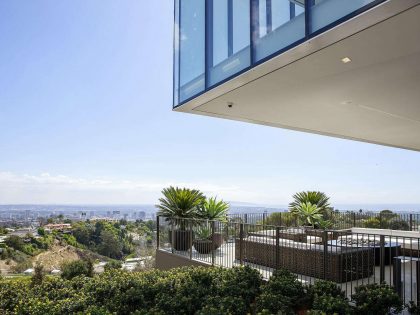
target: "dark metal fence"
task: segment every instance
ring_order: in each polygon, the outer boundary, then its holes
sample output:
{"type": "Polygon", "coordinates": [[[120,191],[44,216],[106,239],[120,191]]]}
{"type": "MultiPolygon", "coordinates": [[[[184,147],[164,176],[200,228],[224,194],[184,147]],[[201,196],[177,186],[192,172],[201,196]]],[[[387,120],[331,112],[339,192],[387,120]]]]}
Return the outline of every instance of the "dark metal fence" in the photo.
{"type": "MultiPolygon", "coordinates": [[[[354,227],[385,229],[415,231],[420,231],[420,213],[407,213],[385,212],[374,212],[368,211],[364,212],[352,211],[332,211],[324,216],[324,219],[329,221],[331,224],[329,228],[334,230],[347,229],[354,227]]],[[[269,213],[265,212],[261,213],[233,213],[228,215],[229,221],[234,222],[257,224],[267,224],[285,226],[299,226],[299,223],[296,217],[289,212],[283,211],[285,212],[273,212],[269,213]]]]}
{"type": "Polygon", "coordinates": [[[356,287],[365,284],[384,282],[392,286],[406,303],[413,301],[417,303],[420,299],[420,232],[394,231],[387,234],[382,229],[367,233],[348,230],[320,230],[302,227],[291,227],[261,224],[253,224],[229,220],[225,222],[202,220],[178,219],[169,220],[158,216],[158,249],[165,251],[210,265],[229,268],[241,265],[248,265],[258,270],[264,278],[269,278],[275,269],[284,268],[294,273],[302,283],[313,284],[318,278],[332,281],[345,291],[349,298],[355,291],[356,287]]]}

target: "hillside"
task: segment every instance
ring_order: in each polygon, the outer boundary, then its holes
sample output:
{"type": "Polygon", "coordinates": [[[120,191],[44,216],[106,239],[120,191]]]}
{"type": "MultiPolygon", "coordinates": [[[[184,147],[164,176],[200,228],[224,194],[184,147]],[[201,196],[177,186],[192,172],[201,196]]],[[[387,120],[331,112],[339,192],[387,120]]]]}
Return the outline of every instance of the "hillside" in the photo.
{"type": "MultiPolygon", "coordinates": [[[[54,269],[58,269],[63,262],[65,262],[88,258],[94,261],[96,260],[105,261],[109,260],[109,258],[85,249],[76,248],[70,245],[63,244],[56,240],[48,249],[32,257],[27,257],[27,268],[34,266],[38,263],[44,266],[44,269],[48,272],[54,269]]],[[[12,259],[6,260],[0,260],[0,270],[2,274],[11,274],[16,272],[15,268],[19,263],[12,259]]]]}
{"type": "Polygon", "coordinates": [[[88,258],[93,260],[97,260],[106,261],[110,259],[103,256],[95,253],[89,250],[82,249],[76,248],[70,245],[61,245],[57,241],[51,248],[46,251],[39,254],[32,259],[32,264],[34,265],[38,263],[42,265],[46,271],[50,271],[54,269],[58,269],[63,262],[65,262],[88,258]]]}

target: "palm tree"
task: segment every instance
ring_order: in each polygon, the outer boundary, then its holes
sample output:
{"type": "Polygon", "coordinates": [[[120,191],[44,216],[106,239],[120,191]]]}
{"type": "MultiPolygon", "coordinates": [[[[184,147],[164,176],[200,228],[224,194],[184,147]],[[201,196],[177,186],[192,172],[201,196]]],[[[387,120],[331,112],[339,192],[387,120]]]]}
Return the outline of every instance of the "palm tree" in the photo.
{"type": "Polygon", "coordinates": [[[170,186],[170,187],[163,189],[162,193],[164,197],[159,199],[159,204],[155,206],[159,209],[157,215],[164,217],[168,221],[174,222],[175,219],[190,219],[197,218],[198,210],[202,205],[205,201],[205,197],[202,192],[198,190],[185,188],[181,188],[170,186]]]}
{"type": "Polygon", "coordinates": [[[306,203],[308,202],[313,205],[316,205],[319,210],[323,215],[327,214],[329,209],[330,209],[329,198],[325,193],[317,191],[305,191],[297,193],[293,196],[294,200],[293,202],[289,204],[289,209],[292,213],[294,208],[300,207],[301,202],[302,203],[306,203]]]}
{"type": "Polygon", "coordinates": [[[300,204],[294,207],[291,211],[294,215],[296,215],[299,219],[304,225],[308,224],[314,227],[316,223],[317,224],[322,220],[322,216],[320,208],[318,208],[316,204],[313,204],[309,202],[301,202],[300,204]]]}
{"type": "Polygon", "coordinates": [[[198,212],[199,217],[205,219],[210,220],[214,220],[224,222],[227,220],[227,213],[230,205],[222,200],[219,200],[218,201],[216,197],[211,197],[207,199],[206,199],[203,204],[199,207],[198,212]]]}

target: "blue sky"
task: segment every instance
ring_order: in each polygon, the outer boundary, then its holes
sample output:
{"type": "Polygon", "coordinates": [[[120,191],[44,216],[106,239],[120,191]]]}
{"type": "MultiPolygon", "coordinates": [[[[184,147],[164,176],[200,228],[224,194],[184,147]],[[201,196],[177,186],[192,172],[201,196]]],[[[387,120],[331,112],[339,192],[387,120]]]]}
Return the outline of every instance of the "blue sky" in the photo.
{"type": "Polygon", "coordinates": [[[163,187],[170,184],[189,185],[226,199],[260,204],[283,205],[289,202],[293,193],[302,190],[321,190],[330,195],[333,204],[383,204],[420,203],[420,153],[231,121],[172,112],[172,1],[106,0],[37,0],[31,1],[3,0],[0,6],[0,203],[72,203],[117,204],[154,203],[163,187]]]}

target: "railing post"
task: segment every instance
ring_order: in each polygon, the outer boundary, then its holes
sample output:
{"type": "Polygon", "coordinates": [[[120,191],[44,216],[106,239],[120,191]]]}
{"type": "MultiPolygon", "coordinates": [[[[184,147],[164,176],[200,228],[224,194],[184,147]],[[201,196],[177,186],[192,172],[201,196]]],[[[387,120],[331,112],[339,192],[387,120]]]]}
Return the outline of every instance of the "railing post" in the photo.
{"type": "Polygon", "coordinates": [[[280,232],[280,228],[278,227],[276,227],[276,239],[275,256],[275,266],[277,271],[279,268],[279,253],[279,246],[280,232]]]}
{"type": "Polygon", "coordinates": [[[413,225],[412,215],[410,212],[409,217],[409,219],[410,231],[414,230],[412,229],[413,225]]]}
{"type": "Polygon", "coordinates": [[[215,260],[215,223],[216,223],[215,221],[211,221],[211,225],[212,241],[211,247],[212,261],[212,266],[214,266],[215,260]]]}
{"type": "Polygon", "coordinates": [[[159,214],[156,218],[156,229],[157,227],[156,234],[157,239],[156,242],[156,246],[158,250],[160,246],[160,219],[159,214]]]}
{"type": "Polygon", "coordinates": [[[324,251],[323,260],[323,275],[325,281],[327,278],[327,270],[328,246],[328,234],[327,230],[324,230],[323,233],[322,242],[323,240],[323,253],[324,251]]]}
{"type": "Polygon", "coordinates": [[[385,278],[385,237],[384,235],[380,235],[380,283],[384,282],[385,278]]]}
{"type": "Polygon", "coordinates": [[[267,213],[265,211],[263,214],[263,226],[265,226],[266,222],[267,213]]]}
{"type": "Polygon", "coordinates": [[[244,215],[244,223],[248,223],[248,215],[246,212],[244,215]]]}
{"type": "Polygon", "coordinates": [[[243,236],[244,226],[242,222],[240,225],[239,237],[240,236],[239,240],[240,242],[239,247],[239,251],[240,265],[243,265],[243,236]]]}
{"type": "Polygon", "coordinates": [[[279,216],[280,221],[279,219],[279,225],[282,226],[282,212],[279,212],[280,218],[279,216]]]}
{"type": "Polygon", "coordinates": [[[353,211],[352,213],[353,215],[353,227],[356,227],[356,212],[353,211]]]}
{"type": "Polygon", "coordinates": [[[416,262],[416,276],[417,290],[416,294],[417,298],[417,305],[420,305],[420,262],[418,259],[416,262]]]}
{"type": "Polygon", "coordinates": [[[399,257],[394,257],[393,260],[393,279],[394,289],[400,298],[402,297],[401,276],[401,259],[397,258],[399,257]]]}
{"type": "Polygon", "coordinates": [[[172,219],[171,222],[171,252],[174,253],[175,236],[174,225],[174,220],[176,219],[172,219]]]}
{"type": "Polygon", "coordinates": [[[189,222],[190,237],[188,238],[189,240],[189,255],[191,261],[192,259],[192,254],[193,238],[193,230],[192,225],[193,227],[192,221],[189,222]]]}

